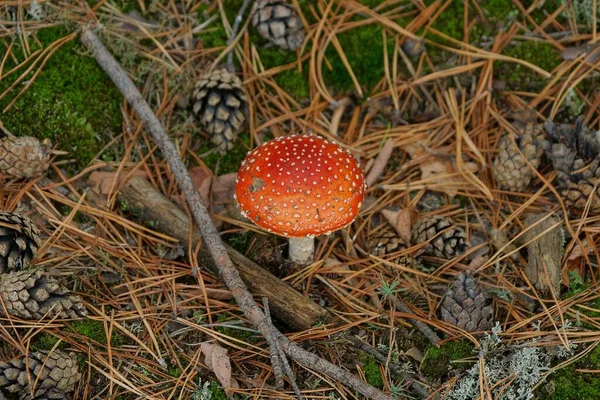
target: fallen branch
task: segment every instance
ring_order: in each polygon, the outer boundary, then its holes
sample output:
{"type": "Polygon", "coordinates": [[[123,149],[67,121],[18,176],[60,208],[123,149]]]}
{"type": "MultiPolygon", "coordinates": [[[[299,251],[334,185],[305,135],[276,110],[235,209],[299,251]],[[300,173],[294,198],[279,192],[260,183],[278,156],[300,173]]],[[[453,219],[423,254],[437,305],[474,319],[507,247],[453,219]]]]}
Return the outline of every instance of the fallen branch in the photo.
{"type": "Polygon", "coordinates": [[[351,373],[299,347],[277,331],[273,332],[264,314],[254,301],[252,296],[234,266],[206,208],[202,203],[199,193],[195,190],[192,181],[180,156],[164,128],[128,75],[92,31],[86,27],[81,34],[80,40],[92,53],[96,60],[137,113],[165,158],[185,197],[202,235],[205,244],[218,269],[221,279],[230,290],[241,310],[251,323],[266,337],[273,334],[278,338],[284,351],[288,356],[314,370],[332,377],[365,396],[377,400],[392,400],[391,396],[372,386],[367,384],[351,373]]]}

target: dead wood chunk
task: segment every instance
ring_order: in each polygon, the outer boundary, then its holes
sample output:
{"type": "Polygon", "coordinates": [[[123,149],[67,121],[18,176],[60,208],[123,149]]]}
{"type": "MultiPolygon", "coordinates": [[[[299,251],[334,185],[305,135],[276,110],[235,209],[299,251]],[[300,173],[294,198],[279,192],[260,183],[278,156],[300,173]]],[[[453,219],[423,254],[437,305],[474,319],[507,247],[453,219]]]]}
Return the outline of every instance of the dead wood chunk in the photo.
{"type": "Polygon", "coordinates": [[[205,74],[196,82],[193,93],[193,101],[192,112],[206,131],[212,135],[212,142],[217,146],[217,150],[222,154],[233,148],[233,143],[237,138],[246,121],[248,110],[248,102],[242,87],[242,82],[236,75],[229,72],[225,69],[219,69],[205,74]]]}
{"type": "Polygon", "coordinates": [[[0,273],[5,273],[11,271],[17,271],[28,268],[31,264],[31,262],[37,255],[37,251],[41,243],[37,226],[27,217],[16,213],[0,211],[0,273]]]}
{"type": "Polygon", "coordinates": [[[8,137],[0,138],[0,173],[12,176],[18,178],[32,178],[40,176],[45,173],[49,166],[51,143],[47,138],[42,143],[36,138],[27,136],[21,137],[15,137],[12,136],[8,137]]]}
{"type": "Polygon", "coordinates": [[[81,318],[87,316],[87,311],[80,297],[71,294],[53,278],[45,275],[41,270],[24,270],[0,275],[0,296],[3,303],[0,307],[0,311],[27,320],[39,320],[43,318],[81,318]]]}
{"type": "Polygon", "coordinates": [[[443,320],[469,332],[482,331],[491,329],[493,320],[493,311],[491,303],[491,297],[487,291],[477,281],[469,272],[461,271],[452,283],[445,296],[441,308],[441,315],[443,320]]]}
{"type": "Polygon", "coordinates": [[[558,298],[560,294],[561,272],[561,263],[564,241],[564,232],[559,218],[555,217],[551,217],[539,222],[547,216],[543,214],[529,215],[525,220],[526,231],[524,235],[524,239],[527,244],[528,262],[525,268],[525,272],[528,278],[542,296],[550,296],[552,291],[554,296],[558,298]]]}
{"type": "Polygon", "coordinates": [[[262,37],[283,49],[294,51],[300,47],[304,40],[303,25],[295,7],[282,0],[259,0],[255,4],[251,13],[251,20],[253,25],[262,37]]]}
{"type": "Polygon", "coordinates": [[[82,378],[78,370],[77,360],[74,353],[65,353],[59,350],[49,351],[32,352],[28,355],[15,358],[7,362],[0,362],[0,389],[2,393],[12,393],[19,394],[21,400],[58,399],[71,398],[66,396],[75,389],[75,384],[82,378]]]}

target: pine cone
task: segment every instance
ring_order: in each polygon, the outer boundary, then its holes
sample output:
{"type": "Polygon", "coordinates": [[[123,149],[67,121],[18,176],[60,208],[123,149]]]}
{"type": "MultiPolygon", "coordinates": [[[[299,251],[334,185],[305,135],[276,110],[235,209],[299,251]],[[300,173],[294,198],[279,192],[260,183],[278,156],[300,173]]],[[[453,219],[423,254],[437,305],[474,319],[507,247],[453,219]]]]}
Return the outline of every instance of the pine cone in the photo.
{"type": "Polygon", "coordinates": [[[27,136],[21,137],[11,137],[0,138],[0,173],[12,176],[18,178],[33,178],[42,175],[49,167],[51,144],[47,138],[42,143],[36,138],[27,136]]]}
{"type": "Polygon", "coordinates": [[[202,125],[212,136],[212,142],[217,145],[218,150],[222,155],[233,148],[233,144],[245,122],[248,109],[248,103],[242,87],[242,83],[238,77],[224,69],[220,69],[208,73],[202,76],[195,86],[193,93],[193,112],[202,125]]]}
{"type": "Polygon", "coordinates": [[[446,293],[441,308],[441,314],[443,320],[469,332],[489,330],[492,326],[493,320],[493,310],[491,304],[491,298],[488,292],[482,287],[478,283],[472,275],[462,270],[457,276],[446,293]]]}
{"type": "Polygon", "coordinates": [[[367,248],[371,254],[380,257],[382,257],[388,254],[395,253],[406,249],[407,247],[403,240],[394,232],[390,229],[382,229],[375,233],[367,242],[367,248]]]}
{"type": "Polygon", "coordinates": [[[514,137],[511,133],[501,138],[498,145],[498,152],[492,164],[492,172],[500,189],[516,192],[520,192],[525,191],[528,187],[534,174],[527,163],[528,160],[534,168],[538,169],[543,153],[544,133],[541,125],[528,123],[518,136],[514,137]]]}
{"type": "Polygon", "coordinates": [[[428,242],[424,249],[426,254],[446,259],[450,259],[463,254],[469,245],[464,231],[453,223],[450,219],[435,215],[433,216],[419,219],[412,229],[412,240],[413,244],[428,242]]]}
{"type": "Polygon", "coordinates": [[[87,316],[87,312],[79,296],[69,295],[69,290],[62,286],[52,277],[44,276],[42,270],[28,270],[0,275],[0,297],[2,301],[0,308],[5,308],[4,312],[22,319],[33,320],[39,320],[45,317],[50,318],[57,316],[61,318],[78,318],[87,316]]]}
{"type": "Polygon", "coordinates": [[[262,37],[268,40],[283,49],[287,49],[294,51],[301,46],[304,40],[304,34],[302,31],[302,23],[294,6],[291,5],[282,0],[258,0],[255,5],[251,14],[252,23],[262,37]]]}
{"type": "Polygon", "coordinates": [[[591,131],[584,125],[583,116],[579,116],[573,128],[565,124],[557,127],[551,120],[546,121],[545,126],[549,143],[547,153],[557,173],[556,182],[566,206],[584,209],[591,195],[591,211],[596,212],[600,211],[600,152],[600,131],[591,131]]]}
{"type": "Polygon", "coordinates": [[[11,271],[16,271],[28,268],[31,262],[37,255],[37,251],[41,243],[38,230],[34,223],[27,217],[14,213],[0,211],[0,273],[5,273],[11,271]]]}
{"type": "Polygon", "coordinates": [[[27,356],[16,358],[8,362],[0,361],[0,387],[3,393],[19,393],[21,400],[46,399],[65,399],[68,393],[74,391],[76,383],[81,379],[81,375],[78,371],[77,360],[73,353],[67,354],[59,350],[55,350],[51,352],[44,351],[31,353],[27,356]]]}

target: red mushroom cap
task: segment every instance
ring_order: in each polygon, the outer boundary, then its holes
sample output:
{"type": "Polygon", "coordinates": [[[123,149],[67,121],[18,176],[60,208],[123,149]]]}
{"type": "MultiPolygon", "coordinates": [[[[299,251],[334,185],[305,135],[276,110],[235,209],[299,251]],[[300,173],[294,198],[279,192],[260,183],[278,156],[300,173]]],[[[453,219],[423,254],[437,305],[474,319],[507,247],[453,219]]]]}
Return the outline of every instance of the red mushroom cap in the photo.
{"type": "Polygon", "coordinates": [[[277,138],[267,142],[248,153],[242,164],[237,176],[236,197],[243,214],[265,230],[287,237],[307,237],[330,233],[353,222],[362,204],[364,198],[365,184],[363,174],[355,159],[348,151],[337,145],[315,136],[291,136],[277,138]]]}

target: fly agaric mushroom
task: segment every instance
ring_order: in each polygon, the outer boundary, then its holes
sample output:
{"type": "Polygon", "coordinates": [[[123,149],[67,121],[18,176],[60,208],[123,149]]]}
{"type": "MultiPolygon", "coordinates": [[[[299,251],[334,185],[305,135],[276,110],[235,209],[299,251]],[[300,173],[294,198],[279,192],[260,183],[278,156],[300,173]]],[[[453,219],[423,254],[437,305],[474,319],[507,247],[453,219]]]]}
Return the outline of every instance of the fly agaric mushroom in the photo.
{"type": "Polygon", "coordinates": [[[313,260],[314,248],[314,237],[323,234],[329,234],[352,223],[359,211],[364,197],[365,185],[363,174],[354,157],[340,146],[316,136],[299,136],[280,137],[267,142],[250,152],[243,161],[237,176],[236,187],[236,197],[243,215],[265,230],[289,238],[289,259],[298,263],[305,264],[313,260]]]}

